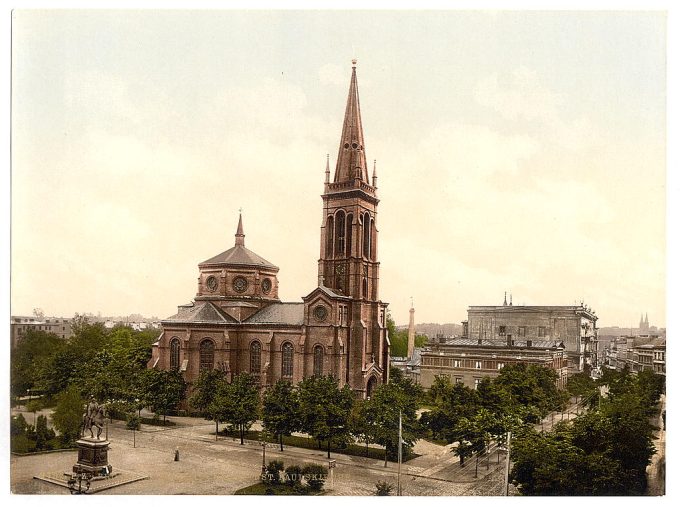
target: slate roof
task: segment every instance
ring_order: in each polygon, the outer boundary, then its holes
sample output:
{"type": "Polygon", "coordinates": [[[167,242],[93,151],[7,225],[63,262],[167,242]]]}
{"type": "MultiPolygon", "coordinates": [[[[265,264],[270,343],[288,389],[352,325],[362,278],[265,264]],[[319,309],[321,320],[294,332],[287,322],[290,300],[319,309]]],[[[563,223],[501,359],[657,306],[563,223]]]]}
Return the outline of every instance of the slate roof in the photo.
{"type": "MultiPolygon", "coordinates": [[[[445,345],[464,346],[477,346],[492,347],[507,348],[507,342],[500,340],[494,340],[482,339],[480,344],[478,340],[469,338],[454,338],[454,339],[447,341],[445,345]]],[[[552,340],[532,340],[531,348],[545,349],[563,346],[562,343],[552,340]]],[[[527,347],[527,341],[525,340],[519,341],[515,339],[513,347],[527,347]]]]}
{"type": "Polygon", "coordinates": [[[183,306],[178,313],[164,320],[173,322],[214,323],[233,323],[238,322],[211,302],[200,302],[190,306],[183,306]]]}
{"type": "Polygon", "coordinates": [[[277,324],[296,325],[301,326],[304,322],[304,303],[274,303],[267,306],[244,321],[244,324],[277,324]]]}
{"type": "Polygon", "coordinates": [[[240,245],[236,245],[228,250],[200,263],[199,267],[210,264],[224,264],[250,266],[265,267],[278,270],[278,267],[256,254],[244,246],[240,245]]]}

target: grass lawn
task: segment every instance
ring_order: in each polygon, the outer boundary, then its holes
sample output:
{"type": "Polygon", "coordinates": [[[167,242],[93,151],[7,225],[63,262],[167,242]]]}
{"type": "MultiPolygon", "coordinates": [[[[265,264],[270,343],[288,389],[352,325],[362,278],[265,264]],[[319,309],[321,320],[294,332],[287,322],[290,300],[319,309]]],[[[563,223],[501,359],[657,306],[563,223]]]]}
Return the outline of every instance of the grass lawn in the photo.
{"type": "MultiPolygon", "coordinates": [[[[349,444],[342,448],[331,446],[331,453],[336,453],[355,456],[366,457],[380,460],[384,459],[385,453],[384,449],[355,444],[349,444]]],[[[284,446],[290,446],[325,451],[327,446],[324,441],[319,448],[317,441],[311,438],[298,436],[283,436],[283,442],[284,446]]],[[[261,440],[261,431],[249,430],[244,435],[244,439],[257,441],[261,440]]],[[[240,438],[238,431],[229,431],[225,429],[219,432],[225,436],[240,438]]],[[[403,457],[403,463],[420,455],[412,453],[403,457]]],[[[278,444],[278,440],[268,436],[265,441],[278,444]]]]}
{"type": "Polygon", "coordinates": [[[296,488],[285,484],[271,485],[261,483],[257,483],[238,490],[233,494],[238,495],[315,495],[323,495],[325,491],[312,491],[305,487],[300,487],[296,488]]]}

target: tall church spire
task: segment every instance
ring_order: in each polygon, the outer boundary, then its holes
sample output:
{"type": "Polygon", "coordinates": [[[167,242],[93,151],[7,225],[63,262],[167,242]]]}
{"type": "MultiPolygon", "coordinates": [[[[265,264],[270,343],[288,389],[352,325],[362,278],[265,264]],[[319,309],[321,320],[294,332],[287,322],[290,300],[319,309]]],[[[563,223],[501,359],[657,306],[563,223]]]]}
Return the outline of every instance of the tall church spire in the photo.
{"type": "Polygon", "coordinates": [[[237,229],[235,236],[235,246],[244,246],[244,240],[245,236],[243,230],[241,211],[239,211],[239,219],[237,229]]]}
{"type": "Polygon", "coordinates": [[[356,72],[356,60],[352,60],[352,73],[343,126],[334,178],[335,183],[355,180],[357,178],[365,183],[370,184],[368,175],[360,110],[356,72]]]}

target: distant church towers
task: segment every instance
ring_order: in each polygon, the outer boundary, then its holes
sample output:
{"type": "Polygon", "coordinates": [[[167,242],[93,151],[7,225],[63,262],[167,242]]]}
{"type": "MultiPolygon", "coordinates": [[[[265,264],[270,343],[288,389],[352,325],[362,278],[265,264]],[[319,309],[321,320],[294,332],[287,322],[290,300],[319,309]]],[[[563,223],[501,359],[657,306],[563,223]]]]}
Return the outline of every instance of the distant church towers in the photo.
{"type": "Polygon", "coordinates": [[[642,315],[643,314],[641,314],[639,326],[639,333],[642,334],[646,334],[649,332],[650,328],[648,317],[648,313],[645,313],[644,321],[642,315]]]}

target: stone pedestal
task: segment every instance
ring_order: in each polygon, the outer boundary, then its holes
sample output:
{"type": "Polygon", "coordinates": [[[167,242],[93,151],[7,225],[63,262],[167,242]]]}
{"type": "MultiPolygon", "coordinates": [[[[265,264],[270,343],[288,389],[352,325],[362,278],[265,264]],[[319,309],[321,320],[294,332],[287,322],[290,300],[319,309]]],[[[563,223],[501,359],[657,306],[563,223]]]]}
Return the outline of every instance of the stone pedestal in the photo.
{"type": "Polygon", "coordinates": [[[95,477],[100,476],[107,476],[111,474],[112,468],[108,462],[108,455],[109,441],[84,437],[76,441],[78,449],[78,460],[76,464],[73,468],[73,473],[86,473],[91,474],[95,477]]]}

